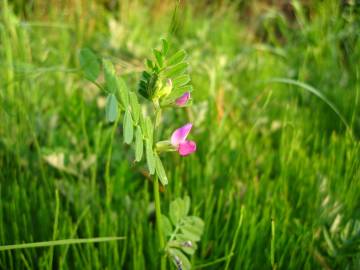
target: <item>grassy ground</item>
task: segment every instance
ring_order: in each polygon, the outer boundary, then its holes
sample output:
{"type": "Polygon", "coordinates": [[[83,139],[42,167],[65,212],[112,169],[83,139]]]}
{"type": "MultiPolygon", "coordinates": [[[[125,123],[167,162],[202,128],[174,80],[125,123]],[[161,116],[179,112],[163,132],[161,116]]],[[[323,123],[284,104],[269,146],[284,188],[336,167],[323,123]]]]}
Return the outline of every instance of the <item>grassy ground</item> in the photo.
{"type": "MultiPolygon", "coordinates": [[[[132,151],[122,144],[121,125],[115,129],[105,123],[102,94],[80,76],[77,51],[86,45],[113,62],[134,89],[143,65],[143,61],[160,42],[160,37],[168,37],[174,49],[184,48],[188,51],[194,88],[194,105],[191,109],[169,112],[167,120],[174,127],[191,120],[194,124],[193,137],[198,145],[197,154],[185,158],[169,155],[164,164],[169,172],[169,187],[161,194],[163,211],[167,212],[169,202],[177,196],[188,194],[192,200],[192,211],[205,221],[205,231],[198,250],[192,262],[195,269],[223,269],[226,261],[216,261],[229,255],[231,246],[235,243],[235,253],[230,262],[230,269],[360,269],[360,121],[359,114],[360,92],[359,75],[360,45],[359,40],[360,10],[349,1],[309,1],[272,5],[264,1],[215,1],[211,4],[186,2],[179,10],[173,34],[167,35],[174,7],[172,1],[70,1],[4,1],[0,6],[0,245],[81,237],[110,236],[127,236],[125,241],[0,252],[0,269],[159,269],[151,183],[143,174],[144,164],[134,165],[132,151]],[[245,210],[238,237],[234,233],[239,224],[241,206],[245,210]],[[106,173],[106,164],[110,164],[110,174],[106,173]],[[112,140],[113,146],[109,156],[109,145],[112,140]],[[205,268],[200,265],[215,262],[205,268]]],[[[165,138],[172,130],[164,130],[165,138]]]]}

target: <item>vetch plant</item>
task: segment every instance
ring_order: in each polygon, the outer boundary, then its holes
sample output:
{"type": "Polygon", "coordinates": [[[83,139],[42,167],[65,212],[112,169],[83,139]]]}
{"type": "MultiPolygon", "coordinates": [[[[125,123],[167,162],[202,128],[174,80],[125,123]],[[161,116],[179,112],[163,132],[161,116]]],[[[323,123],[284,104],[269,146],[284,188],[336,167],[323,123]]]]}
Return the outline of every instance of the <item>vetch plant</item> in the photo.
{"type": "Polygon", "coordinates": [[[114,122],[116,126],[122,115],[123,137],[125,143],[133,146],[136,162],[140,162],[145,159],[149,173],[152,177],[156,216],[157,234],[161,259],[161,269],[166,270],[166,258],[170,259],[178,269],[191,269],[191,264],[189,258],[195,252],[204,228],[204,223],[199,217],[189,216],[190,204],[190,197],[177,198],[170,204],[168,216],[162,214],[160,200],[159,185],[166,186],[169,182],[160,155],[166,152],[177,152],[181,156],[186,156],[196,152],[196,142],[187,139],[193,124],[188,123],[175,130],[168,140],[158,140],[161,136],[159,132],[162,122],[163,108],[182,107],[191,106],[191,93],[193,89],[190,83],[191,79],[188,73],[188,64],[186,60],[186,52],[182,49],[171,55],[168,54],[169,48],[168,42],[163,39],[161,50],[153,49],[154,58],[146,60],[146,69],[142,72],[137,91],[130,90],[124,80],[116,74],[113,64],[107,60],[99,61],[98,57],[89,49],[81,49],[80,54],[80,64],[85,78],[92,82],[106,93],[105,117],[107,122],[114,122]],[[98,83],[98,77],[103,69],[104,83],[98,83]]]}

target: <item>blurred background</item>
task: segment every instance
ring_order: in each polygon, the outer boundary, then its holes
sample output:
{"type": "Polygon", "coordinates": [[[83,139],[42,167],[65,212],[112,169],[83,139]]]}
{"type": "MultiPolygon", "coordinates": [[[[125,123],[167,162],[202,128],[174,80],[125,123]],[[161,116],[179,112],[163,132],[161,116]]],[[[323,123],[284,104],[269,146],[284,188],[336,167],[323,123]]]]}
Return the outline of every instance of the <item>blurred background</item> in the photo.
{"type": "Polygon", "coordinates": [[[178,196],[189,195],[192,201],[191,212],[205,220],[205,231],[192,262],[194,269],[224,269],[225,261],[220,259],[228,256],[232,245],[236,245],[235,253],[231,258],[231,269],[360,269],[360,121],[359,117],[360,3],[356,1],[217,0],[212,1],[130,0],[3,0],[0,4],[0,245],[70,238],[105,236],[127,236],[125,241],[0,252],[0,269],[158,269],[158,256],[154,222],[152,184],[144,173],[145,163],[134,164],[133,151],[123,144],[121,125],[115,129],[105,121],[104,95],[81,76],[78,60],[78,51],[89,46],[98,56],[113,61],[119,75],[124,76],[130,88],[135,89],[146,58],[151,56],[152,48],[161,46],[160,38],[168,38],[171,52],[184,48],[188,53],[193,87],[193,106],[184,110],[168,110],[164,121],[170,129],[163,132],[164,139],[169,136],[173,128],[190,121],[195,124],[191,135],[198,145],[197,153],[186,158],[168,155],[164,161],[170,184],[161,195],[163,211],[167,213],[169,202],[178,196]],[[239,235],[234,237],[239,222],[241,205],[245,212],[239,235]],[[273,220],[275,236],[270,232],[273,220]]]}

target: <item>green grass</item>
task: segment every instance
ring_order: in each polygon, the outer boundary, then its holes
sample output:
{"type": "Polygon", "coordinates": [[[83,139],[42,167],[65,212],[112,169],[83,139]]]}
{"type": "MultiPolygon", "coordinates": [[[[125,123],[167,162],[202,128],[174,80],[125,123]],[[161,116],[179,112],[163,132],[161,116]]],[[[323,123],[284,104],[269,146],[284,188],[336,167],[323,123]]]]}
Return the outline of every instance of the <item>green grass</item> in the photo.
{"type": "Polygon", "coordinates": [[[80,75],[77,57],[79,49],[86,46],[112,61],[131,87],[135,88],[145,59],[166,35],[174,49],[184,48],[188,51],[194,88],[194,106],[189,109],[168,111],[162,137],[167,138],[174,128],[188,121],[194,122],[192,137],[198,144],[197,154],[184,158],[169,154],[164,162],[170,180],[167,190],[161,194],[163,212],[167,213],[170,200],[188,194],[193,202],[191,211],[205,220],[205,231],[192,264],[197,269],[234,269],[360,269],[360,106],[360,45],[359,40],[360,6],[339,5],[338,1],[292,1],[288,9],[279,5],[267,5],[265,1],[215,1],[211,4],[186,2],[179,7],[174,33],[168,34],[174,7],[173,1],[65,1],[61,5],[54,1],[4,1],[0,3],[0,246],[66,239],[124,236],[125,240],[107,242],[0,251],[0,269],[158,269],[159,256],[157,247],[152,184],[144,174],[145,164],[134,164],[133,151],[123,144],[121,125],[114,127],[106,123],[101,94],[80,75]]]}

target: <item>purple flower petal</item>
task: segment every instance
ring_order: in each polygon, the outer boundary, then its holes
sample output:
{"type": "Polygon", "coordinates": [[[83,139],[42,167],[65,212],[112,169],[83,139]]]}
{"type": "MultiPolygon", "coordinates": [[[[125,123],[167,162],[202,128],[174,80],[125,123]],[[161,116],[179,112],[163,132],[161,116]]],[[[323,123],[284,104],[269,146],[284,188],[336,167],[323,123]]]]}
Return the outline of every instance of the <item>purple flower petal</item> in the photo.
{"type": "Polygon", "coordinates": [[[184,106],[186,104],[190,97],[190,92],[185,92],[184,94],[175,101],[176,105],[180,106],[184,106]]]}
{"type": "Polygon", "coordinates": [[[196,151],[196,143],[193,141],[186,141],[179,144],[179,146],[178,151],[181,156],[186,156],[196,151]]]}
{"type": "Polygon", "coordinates": [[[175,147],[179,146],[180,143],[185,142],[186,138],[188,135],[192,127],[192,124],[190,123],[187,124],[174,131],[171,137],[171,144],[175,146],[175,147]]]}

